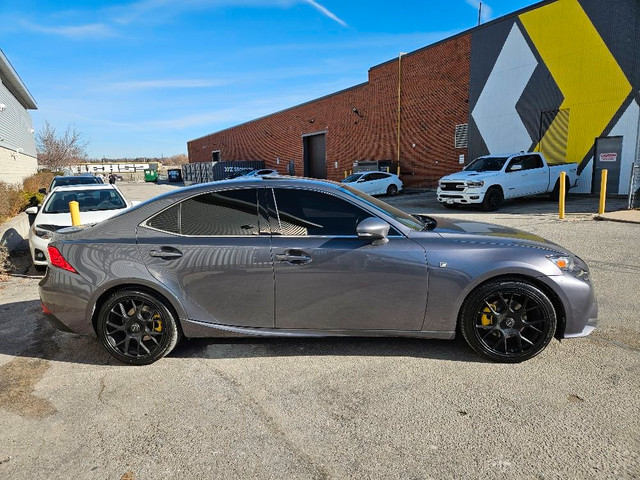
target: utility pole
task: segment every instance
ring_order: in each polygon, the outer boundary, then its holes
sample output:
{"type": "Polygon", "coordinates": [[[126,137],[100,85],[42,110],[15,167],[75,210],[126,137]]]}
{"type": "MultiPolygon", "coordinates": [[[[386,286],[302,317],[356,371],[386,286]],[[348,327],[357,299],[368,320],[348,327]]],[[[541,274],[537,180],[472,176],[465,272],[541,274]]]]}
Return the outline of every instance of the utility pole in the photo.
{"type": "Polygon", "coordinates": [[[479,4],[478,19],[477,24],[480,25],[481,23],[481,17],[482,5],[482,1],[480,1],[479,4]]]}

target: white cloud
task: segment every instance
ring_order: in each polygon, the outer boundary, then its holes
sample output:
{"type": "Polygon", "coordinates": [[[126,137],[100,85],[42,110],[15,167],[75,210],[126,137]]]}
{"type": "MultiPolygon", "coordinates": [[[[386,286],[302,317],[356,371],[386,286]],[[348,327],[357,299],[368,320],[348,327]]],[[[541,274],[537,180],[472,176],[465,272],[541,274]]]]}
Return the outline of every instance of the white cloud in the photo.
{"type": "MultiPolygon", "coordinates": [[[[493,17],[493,10],[489,5],[482,1],[481,21],[484,22],[491,20],[493,17]]],[[[467,4],[473,7],[477,12],[480,5],[480,0],[465,0],[467,4]]]]}
{"type": "Polygon", "coordinates": [[[111,37],[115,35],[115,32],[108,26],[102,23],[95,23],[72,26],[48,26],[40,25],[23,20],[22,25],[24,28],[33,32],[61,36],[74,39],[85,38],[100,38],[111,37]]]}

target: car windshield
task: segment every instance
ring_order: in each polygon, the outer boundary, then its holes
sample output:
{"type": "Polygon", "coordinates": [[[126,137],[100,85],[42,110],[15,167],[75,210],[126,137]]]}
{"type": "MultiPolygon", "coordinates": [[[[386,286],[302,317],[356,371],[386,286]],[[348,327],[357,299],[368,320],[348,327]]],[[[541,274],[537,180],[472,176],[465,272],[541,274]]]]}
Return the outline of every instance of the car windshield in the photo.
{"type": "Polygon", "coordinates": [[[73,185],[96,184],[103,183],[97,177],[89,176],[77,176],[75,177],[58,177],[54,178],[51,184],[50,189],[51,190],[56,187],[63,186],[73,185]]]}
{"type": "Polygon", "coordinates": [[[410,215],[390,205],[356,189],[348,185],[345,185],[341,188],[348,193],[366,202],[378,210],[391,217],[405,226],[414,230],[421,231],[427,228],[431,229],[435,227],[435,220],[430,219],[432,223],[424,223],[421,218],[410,215]]]}
{"type": "Polygon", "coordinates": [[[74,201],[78,201],[80,212],[101,211],[127,208],[124,200],[117,190],[113,189],[92,189],[88,190],[57,191],[52,194],[44,206],[43,213],[69,213],[69,202],[74,201]]]}
{"type": "Polygon", "coordinates": [[[480,157],[475,160],[463,169],[466,171],[474,171],[478,172],[489,171],[500,171],[504,165],[508,158],[509,157],[480,157]]]}
{"type": "Polygon", "coordinates": [[[342,183],[351,183],[355,182],[360,178],[361,178],[363,174],[359,173],[358,174],[354,174],[350,175],[344,179],[343,178],[342,183]]]}

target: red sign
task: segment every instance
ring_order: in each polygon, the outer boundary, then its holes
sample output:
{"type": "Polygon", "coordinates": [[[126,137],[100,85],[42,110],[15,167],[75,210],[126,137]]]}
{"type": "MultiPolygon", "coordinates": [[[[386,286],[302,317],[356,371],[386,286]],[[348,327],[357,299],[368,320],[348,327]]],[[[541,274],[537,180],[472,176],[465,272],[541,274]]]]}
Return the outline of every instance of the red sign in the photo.
{"type": "Polygon", "coordinates": [[[617,153],[601,153],[599,157],[600,157],[600,162],[613,162],[617,161],[617,153]]]}

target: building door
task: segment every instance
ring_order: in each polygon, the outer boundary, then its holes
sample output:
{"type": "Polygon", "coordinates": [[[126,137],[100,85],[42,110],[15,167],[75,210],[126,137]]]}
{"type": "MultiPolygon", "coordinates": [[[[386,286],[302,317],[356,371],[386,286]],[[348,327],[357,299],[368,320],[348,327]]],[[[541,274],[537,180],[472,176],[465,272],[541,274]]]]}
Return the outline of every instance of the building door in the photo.
{"type": "Polygon", "coordinates": [[[617,136],[615,137],[603,137],[596,139],[595,148],[593,188],[592,193],[599,193],[601,186],[601,173],[603,169],[608,169],[607,189],[607,193],[615,194],[619,193],[620,171],[623,136],[617,136]]]}
{"type": "Polygon", "coordinates": [[[327,179],[326,154],[326,144],[325,133],[303,136],[304,162],[304,176],[314,178],[327,179]]]}

